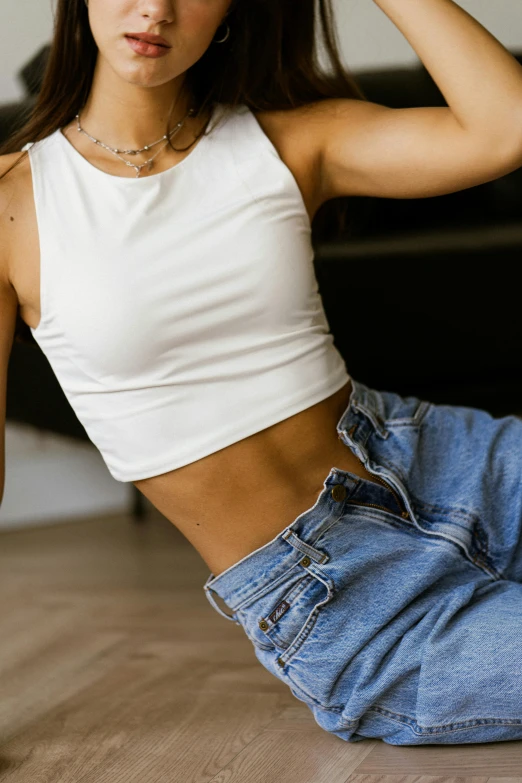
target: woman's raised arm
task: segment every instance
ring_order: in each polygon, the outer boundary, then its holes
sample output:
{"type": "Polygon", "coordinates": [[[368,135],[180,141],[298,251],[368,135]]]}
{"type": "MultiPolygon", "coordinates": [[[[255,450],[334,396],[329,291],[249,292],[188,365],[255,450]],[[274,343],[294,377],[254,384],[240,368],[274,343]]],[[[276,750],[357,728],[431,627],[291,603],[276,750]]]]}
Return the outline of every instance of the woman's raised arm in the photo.
{"type": "Polygon", "coordinates": [[[468,188],[500,177],[522,166],[522,67],[503,45],[476,20],[451,0],[374,0],[407,38],[443,94],[448,106],[395,109],[355,99],[334,99],[318,103],[312,118],[314,132],[318,138],[323,201],[339,196],[356,195],[408,198],[435,196],[468,188]]]}

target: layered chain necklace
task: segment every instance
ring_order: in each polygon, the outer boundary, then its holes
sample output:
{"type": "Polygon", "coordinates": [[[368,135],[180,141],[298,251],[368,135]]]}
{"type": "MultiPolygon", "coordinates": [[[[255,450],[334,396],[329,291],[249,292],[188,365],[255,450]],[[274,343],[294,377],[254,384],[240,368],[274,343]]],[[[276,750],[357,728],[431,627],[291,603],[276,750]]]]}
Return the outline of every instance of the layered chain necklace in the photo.
{"type": "Polygon", "coordinates": [[[187,113],[168,134],[166,134],[156,141],[146,145],[140,149],[133,149],[123,150],[112,147],[95,138],[89,134],[80,126],[79,113],[75,116],[77,124],[77,130],[87,136],[91,141],[117,156],[126,165],[134,168],[136,172],[136,178],[139,178],[142,169],[146,166],[148,171],[152,171],[153,162],[156,157],[167,145],[172,137],[174,137],[181,129],[185,123],[188,117],[195,116],[196,110],[192,107],[187,113]],[[165,141],[161,148],[149,159],[141,164],[135,164],[122,158],[120,153],[127,155],[135,155],[151,149],[163,141],[165,141]]]}

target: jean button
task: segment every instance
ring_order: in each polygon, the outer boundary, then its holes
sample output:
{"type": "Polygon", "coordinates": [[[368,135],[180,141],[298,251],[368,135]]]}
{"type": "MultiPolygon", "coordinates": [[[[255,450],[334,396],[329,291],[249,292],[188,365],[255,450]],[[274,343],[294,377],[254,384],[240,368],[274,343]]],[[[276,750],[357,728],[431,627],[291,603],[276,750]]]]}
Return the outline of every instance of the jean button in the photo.
{"type": "Polygon", "coordinates": [[[340,502],[344,500],[346,496],[347,492],[345,486],[341,484],[337,484],[332,488],[331,493],[332,496],[335,501],[340,502]]]}

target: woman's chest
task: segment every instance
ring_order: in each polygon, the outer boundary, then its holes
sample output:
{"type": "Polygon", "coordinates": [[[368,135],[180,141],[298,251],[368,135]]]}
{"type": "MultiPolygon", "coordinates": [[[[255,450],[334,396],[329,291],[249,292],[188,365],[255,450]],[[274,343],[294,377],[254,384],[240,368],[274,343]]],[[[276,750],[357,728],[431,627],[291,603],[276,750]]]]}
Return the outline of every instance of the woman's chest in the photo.
{"type": "MultiPolygon", "coordinates": [[[[90,300],[85,297],[85,283],[89,278],[82,279],[82,274],[90,273],[89,258],[82,257],[81,251],[88,248],[84,237],[78,235],[76,247],[74,234],[70,235],[70,221],[66,221],[67,211],[67,193],[65,187],[63,193],[64,213],[63,238],[68,239],[71,253],[78,256],[82,267],[75,266],[75,259],[59,258],[46,259],[41,257],[46,250],[39,223],[45,215],[44,203],[38,211],[28,159],[20,165],[16,178],[15,196],[10,200],[9,245],[10,279],[17,293],[22,320],[32,328],[36,329],[43,315],[42,290],[42,279],[48,272],[44,265],[52,264],[62,280],[67,280],[67,273],[72,273],[75,282],[67,292],[71,309],[75,313],[90,300]]],[[[303,144],[297,144],[290,131],[290,125],[292,112],[288,112],[288,125],[280,120],[285,112],[258,113],[257,118],[266,134],[273,143],[287,170],[288,176],[293,177],[298,188],[310,223],[320,205],[317,200],[317,171],[309,149],[303,144]]],[[[111,308],[112,292],[101,278],[98,287],[98,296],[106,300],[101,302],[91,300],[98,313],[103,306],[111,308]]],[[[114,254],[122,240],[121,227],[116,224],[113,220],[108,222],[110,245],[114,245],[114,254]]],[[[270,191],[262,184],[257,192],[254,182],[252,194],[259,204],[266,194],[269,209],[270,191]]],[[[259,252],[263,251],[263,242],[267,242],[267,230],[260,232],[258,239],[259,252]]],[[[261,264],[252,269],[250,273],[263,275],[264,271],[261,264]]],[[[67,244],[59,242],[54,248],[49,248],[49,252],[58,252],[67,244]]],[[[207,197],[207,202],[218,205],[223,202],[216,197],[216,202],[207,197]]],[[[147,271],[147,258],[145,253],[142,270],[147,271]]],[[[187,263],[194,264],[194,259],[189,253],[187,263]]],[[[104,267],[110,283],[110,268],[104,267]]],[[[242,175],[248,178],[248,169],[242,175]]],[[[59,220],[54,230],[59,230],[59,220]]],[[[222,219],[228,219],[224,211],[222,219]]],[[[134,308],[135,303],[131,301],[130,306],[134,308]]],[[[124,319],[129,315],[122,312],[124,319]]],[[[269,282],[268,274],[264,279],[269,282]]]]}

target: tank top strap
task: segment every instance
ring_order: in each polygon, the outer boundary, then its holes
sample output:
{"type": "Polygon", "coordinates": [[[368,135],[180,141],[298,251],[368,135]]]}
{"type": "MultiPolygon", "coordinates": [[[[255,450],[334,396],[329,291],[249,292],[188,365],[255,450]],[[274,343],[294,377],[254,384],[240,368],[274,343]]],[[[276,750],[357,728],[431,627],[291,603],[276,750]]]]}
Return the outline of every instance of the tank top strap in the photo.
{"type": "MultiPolygon", "coordinates": [[[[236,164],[259,156],[261,150],[267,150],[278,155],[272,143],[261,127],[252,110],[245,104],[241,104],[233,109],[224,105],[220,106],[221,111],[224,115],[221,133],[216,134],[216,142],[219,136],[220,142],[230,145],[236,164]]],[[[222,116],[220,112],[219,119],[222,116]]]]}

